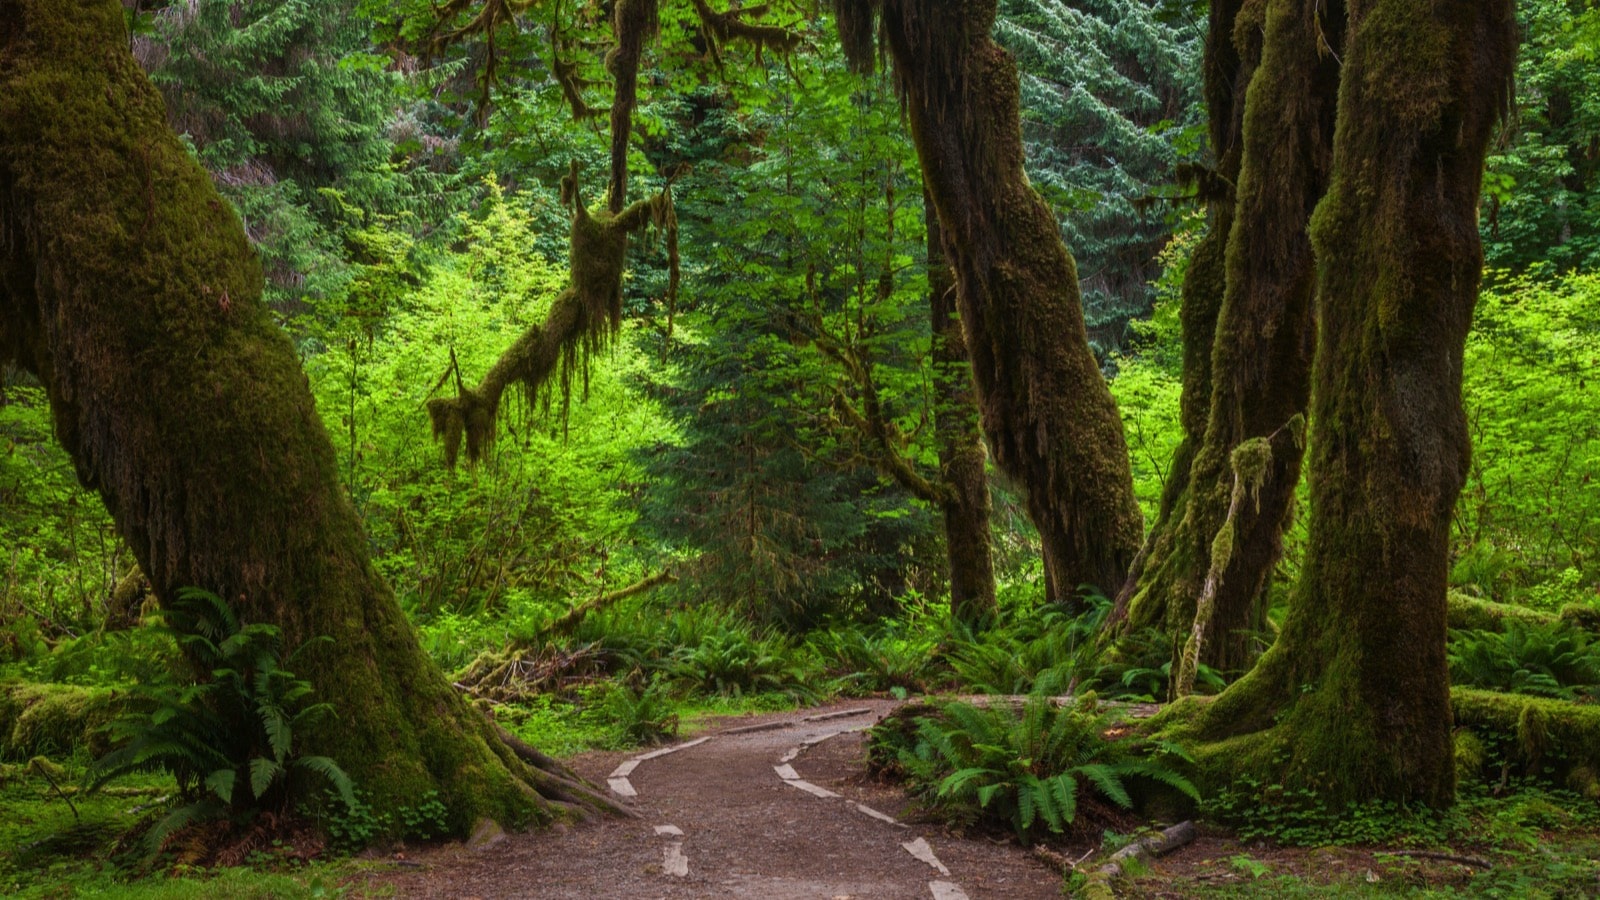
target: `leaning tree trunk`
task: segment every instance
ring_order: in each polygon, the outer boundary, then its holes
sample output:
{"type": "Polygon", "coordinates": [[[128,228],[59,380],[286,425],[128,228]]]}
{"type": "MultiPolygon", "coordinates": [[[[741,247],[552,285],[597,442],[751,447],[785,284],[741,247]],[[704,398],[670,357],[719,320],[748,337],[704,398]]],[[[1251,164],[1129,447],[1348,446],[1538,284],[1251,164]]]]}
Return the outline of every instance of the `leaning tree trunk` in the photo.
{"type": "Polygon", "coordinates": [[[990,37],[996,11],[996,0],[835,0],[842,42],[854,66],[871,68],[879,31],[896,69],[927,189],[937,208],[948,259],[956,272],[958,306],[986,433],[998,466],[1025,490],[1031,518],[1040,533],[1048,592],[1057,599],[1069,598],[1082,583],[1112,592],[1122,583],[1143,534],[1121,420],[1087,343],[1074,260],[1061,241],[1055,217],[1026,180],[1020,131],[1018,75],[1012,60],[990,37]]]}
{"type": "Polygon", "coordinates": [[[1344,29],[1344,3],[1315,0],[1272,0],[1242,10],[1233,30],[1240,55],[1259,57],[1244,100],[1242,154],[1226,252],[1225,294],[1215,324],[1208,375],[1209,409],[1205,431],[1193,456],[1183,496],[1165,522],[1159,545],[1151,551],[1119,629],[1126,635],[1145,627],[1161,627],[1173,640],[1174,673],[1201,663],[1234,673],[1246,669],[1256,651],[1251,635],[1263,628],[1267,592],[1300,473],[1314,336],[1311,309],[1314,268],[1307,226],[1313,209],[1327,187],[1344,29]],[[1245,444],[1258,445],[1263,453],[1235,452],[1245,444]],[[1235,503],[1236,486],[1249,496],[1235,503]]]}
{"type": "Polygon", "coordinates": [[[1448,522],[1470,452],[1460,394],[1462,353],[1478,288],[1482,260],[1476,212],[1485,146],[1508,97],[1515,37],[1510,0],[1375,0],[1351,5],[1330,187],[1312,218],[1320,324],[1312,400],[1310,533],[1306,559],[1282,636],[1248,675],[1210,702],[1196,698],[1173,706],[1159,721],[1171,736],[1196,742],[1201,768],[1219,781],[1247,773],[1337,802],[1376,797],[1444,805],[1453,799],[1454,771],[1445,647],[1448,522]]]}
{"type": "Polygon", "coordinates": [[[1191,172],[1197,195],[1206,205],[1209,219],[1206,232],[1193,249],[1181,288],[1180,315],[1182,346],[1180,413],[1181,439],[1173,454],[1169,478],[1163,487],[1156,518],[1117,595],[1106,637],[1120,636],[1134,630],[1125,626],[1132,597],[1144,579],[1144,572],[1151,558],[1164,558],[1170,551],[1170,534],[1187,501],[1190,469],[1206,428],[1211,398],[1211,350],[1225,290],[1226,248],[1233,218],[1235,185],[1240,167],[1244,91],[1259,56],[1259,44],[1250,54],[1241,54],[1233,41],[1233,29],[1244,0],[1215,0],[1210,5],[1208,30],[1202,66],[1203,90],[1209,112],[1208,130],[1215,168],[1191,172]]]}
{"type": "Polygon", "coordinates": [[[225,597],[244,621],[276,624],[288,648],[327,635],[294,660],[294,668],[336,712],[300,734],[304,752],[331,755],[353,778],[375,808],[392,810],[436,790],[458,834],[483,816],[511,825],[549,820],[568,804],[609,805],[577,782],[526,762],[497,736],[495,725],[461,699],[423,652],[389,589],[368,561],[366,539],[337,479],[335,457],[292,347],[260,303],[261,272],[238,219],[167,126],[160,98],[129,54],[122,7],[114,0],[0,0],[0,355],[36,372],[49,394],[58,436],[86,485],[98,490],[159,597],[190,585],[225,597]]]}
{"type": "Polygon", "coordinates": [[[986,453],[979,430],[978,413],[961,325],[955,310],[956,289],[950,267],[946,264],[936,210],[925,192],[924,208],[926,227],[936,432],[944,495],[940,502],[947,545],[952,615],[958,621],[976,625],[995,612],[996,598],[990,529],[990,496],[986,470],[986,453]]]}

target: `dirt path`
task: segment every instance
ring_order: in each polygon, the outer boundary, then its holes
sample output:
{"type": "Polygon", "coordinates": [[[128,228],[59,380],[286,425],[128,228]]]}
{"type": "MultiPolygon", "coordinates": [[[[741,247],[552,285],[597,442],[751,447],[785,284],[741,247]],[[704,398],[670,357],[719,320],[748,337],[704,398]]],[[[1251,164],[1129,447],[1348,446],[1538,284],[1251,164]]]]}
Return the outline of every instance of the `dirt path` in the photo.
{"type": "Polygon", "coordinates": [[[707,898],[929,900],[1042,900],[1059,896],[1060,877],[1014,846],[951,837],[935,826],[899,822],[905,804],[898,793],[872,784],[863,776],[861,732],[894,707],[893,701],[859,701],[741,721],[705,737],[641,755],[599,754],[578,760],[579,770],[629,800],[642,817],[637,820],[606,820],[563,831],[514,836],[482,850],[447,847],[413,856],[409,870],[372,876],[374,882],[392,885],[401,896],[452,898],[707,898]]]}

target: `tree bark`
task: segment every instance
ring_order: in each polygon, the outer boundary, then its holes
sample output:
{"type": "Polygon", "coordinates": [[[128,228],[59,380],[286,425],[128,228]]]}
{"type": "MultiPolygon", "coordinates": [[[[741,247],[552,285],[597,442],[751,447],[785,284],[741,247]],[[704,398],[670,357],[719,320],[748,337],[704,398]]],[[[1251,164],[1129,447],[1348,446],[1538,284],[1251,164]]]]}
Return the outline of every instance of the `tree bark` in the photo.
{"type": "Polygon", "coordinates": [[[1112,592],[1122,583],[1142,537],[1142,519],[1132,491],[1131,471],[1120,417],[1087,342],[1074,260],[1062,243],[1055,217],[1029,184],[1023,170],[1018,78],[1013,60],[989,38],[996,11],[996,0],[836,0],[841,39],[854,66],[872,67],[879,33],[897,72],[927,191],[935,204],[958,288],[956,299],[979,400],[982,424],[998,467],[1025,490],[1031,520],[1040,532],[1048,595],[1069,600],[1081,584],[1112,592]]]}
{"type": "Polygon", "coordinates": [[[1300,423],[1308,401],[1314,336],[1311,305],[1314,270],[1307,224],[1327,186],[1345,21],[1343,4],[1301,0],[1273,0],[1244,8],[1231,29],[1240,58],[1258,57],[1244,100],[1239,166],[1225,257],[1225,290],[1214,328],[1206,383],[1209,405],[1204,432],[1195,449],[1184,490],[1132,592],[1121,634],[1157,626],[1173,637],[1175,671],[1205,583],[1211,581],[1209,621],[1199,636],[1200,662],[1231,673],[1245,670],[1258,652],[1251,635],[1264,627],[1268,589],[1299,478],[1304,436],[1300,423]],[[1235,450],[1254,438],[1267,438],[1272,452],[1265,471],[1251,479],[1251,497],[1230,516],[1236,475],[1231,464],[1235,450]],[[1213,559],[1212,546],[1224,528],[1228,559],[1213,559]]]}
{"type": "Polygon", "coordinates": [[[337,480],[335,456],[292,348],[260,302],[261,271],[237,217],[166,125],[161,100],[128,52],[122,7],[113,0],[0,0],[0,355],[36,372],[49,394],[57,432],[85,485],[98,490],[159,598],[193,585],[225,597],[243,621],[276,625],[287,648],[327,635],[295,659],[294,668],[336,712],[300,734],[302,752],[330,755],[350,774],[375,808],[397,808],[437,790],[455,834],[465,834],[481,816],[511,825],[548,821],[571,802],[591,808],[611,804],[561,772],[546,772],[522,760],[497,737],[493,724],[460,698],[424,654],[389,589],[368,561],[366,537],[337,480]]]}
{"type": "Polygon", "coordinates": [[[1215,162],[1212,171],[1196,171],[1192,179],[1198,196],[1206,204],[1209,218],[1207,230],[1192,252],[1180,293],[1180,322],[1183,344],[1180,405],[1182,437],[1174,452],[1170,478],[1164,486],[1156,517],[1118,593],[1104,633],[1106,639],[1119,638],[1164,619],[1164,609],[1141,609],[1141,622],[1130,623],[1130,603],[1146,580],[1145,573],[1152,559],[1164,559],[1172,553],[1173,532],[1187,505],[1190,472],[1198,446],[1204,437],[1211,402],[1211,355],[1218,317],[1226,287],[1226,247],[1233,220],[1236,181],[1240,171],[1244,94],[1259,58],[1259,47],[1249,55],[1241,55],[1232,36],[1243,0],[1218,0],[1210,4],[1208,33],[1202,65],[1203,91],[1209,111],[1208,133],[1215,162]]]}
{"type": "Polygon", "coordinates": [[[1247,772],[1290,789],[1308,788],[1330,802],[1384,799],[1446,805],[1453,799],[1452,722],[1445,655],[1448,519],[1466,472],[1469,448],[1461,397],[1461,360],[1483,263],[1475,214],[1488,137],[1507,100],[1516,38],[1511,6],[1506,0],[1372,0],[1351,5],[1329,188],[1312,219],[1320,325],[1312,397],[1311,519],[1307,555],[1282,636],[1251,672],[1211,702],[1197,698],[1172,706],[1162,718],[1170,736],[1196,742],[1202,771],[1219,780],[1247,772]]]}
{"type": "Polygon", "coordinates": [[[940,503],[945,533],[949,568],[952,617],[973,626],[996,612],[996,597],[990,529],[990,498],[986,467],[987,456],[979,430],[979,417],[961,326],[955,308],[956,287],[951,270],[944,257],[942,237],[934,204],[924,193],[924,207],[926,227],[936,431],[942,482],[947,494],[940,503]]]}

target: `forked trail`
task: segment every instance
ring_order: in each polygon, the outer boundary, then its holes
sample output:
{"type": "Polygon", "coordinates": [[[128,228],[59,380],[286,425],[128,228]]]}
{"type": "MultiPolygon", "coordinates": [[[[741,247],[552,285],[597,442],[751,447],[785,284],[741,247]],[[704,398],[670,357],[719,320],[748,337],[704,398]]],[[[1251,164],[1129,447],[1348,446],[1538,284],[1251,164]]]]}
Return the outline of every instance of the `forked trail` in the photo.
{"type": "Polygon", "coordinates": [[[991,898],[1029,900],[1059,897],[1060,876],[1014,845],[952,838],[936,826],[897,821],[904,803],[897,792],[876,786],[863,777],[862,731],[894,707],[893,701],[855,701],[794,713],[759,717],[655,752],[588,757],[577,764],[584,774],[629,800],[641,818],[604,820],[557,832],[515,835],[478,851],[455,847],[421,853],[402,871],[371,876],[407,897],[480,898],[758,898],[762,900],[950,900],[991,898]]]}

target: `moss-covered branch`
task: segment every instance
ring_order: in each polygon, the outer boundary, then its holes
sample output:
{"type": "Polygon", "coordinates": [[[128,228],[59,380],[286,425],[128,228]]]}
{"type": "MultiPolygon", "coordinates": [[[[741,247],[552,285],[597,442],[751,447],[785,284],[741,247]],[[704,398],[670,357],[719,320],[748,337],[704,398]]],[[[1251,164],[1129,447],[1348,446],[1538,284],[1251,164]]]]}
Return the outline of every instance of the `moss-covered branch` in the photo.
{"type": "Polygon", "coordinates": [[[526,330],[500,357],[476,385],[466,386],[454,361],[452,367],[457,389],[456,396],[430,399],[427,406],[435,438],[443,442],[447,463],[454,465],[464,442],[469,462],[480,460],[492,445],[496,419],[506,390],[518,385],[531,401],[545,391],[558,393],[563,406],[569,401],[575,381],[586,394],[592,356],[608,347],[620,328],[622,311],[622,282],[629,236],[652,225],[671,234],[677,229],[670,188],[648,200],[637,201],[617,212],[586,209],[582,199],[576,160],[562,183],[562,199],[573,207],[569,257],[570,284],[555,298],[543,322],[526,330]]]}
{"type": "MultiPolygon", "coordinates": [[[[1206,630],[1194,645],[1205,647],[1200,661],[1226,671],[1243,671],[1257,652],[1252,635],[1264,628],[1266,595],[1300,475],[1304,442],[1282,427],[1304,414],[1309,393],[1314,335],[1311,304],[1314,270],[1307,224],[1327,186],[1345,25],[1343,2],[1246,3],[1237,14],[1225,35],[1211,34],[1211,42],[1230,40],[1242,67],[1252,72],[1242,103],[1235,155],[1228,159],[1235,179],[1223,271],[1190,272],[1221,282],[1222,298],[1215,312],[1203,369],[1186,365],[1185,377],[1202,378],[1208,405],[1200,433],[1189,435],[1197,410],[1185,407],[1184,420],[1191,455],[1181,479],[1184,487],[1151,536],[1137,580],[1125,587],[1126,617],[1118,616],[1116,633],[1122,637],[1152,626],[1169,632],[1176,652],[1196,618],[1198,598],[1207,597],[1206,630]],[[1250,505],[1235,506],[1231,459],[1237,448],[1268,438],[1270,455],[1250,505]],[[1212,552],[1216,536],[1227,531],[1228,560],[1219,568],[1212,552]]],[[[1185,401],[1196,399],[1185,384],[1185,401]]]]}

